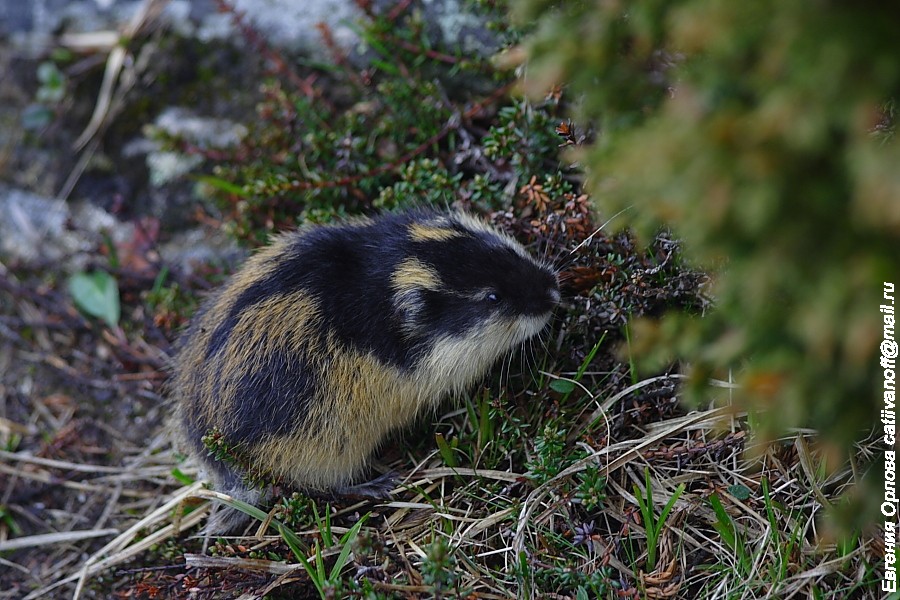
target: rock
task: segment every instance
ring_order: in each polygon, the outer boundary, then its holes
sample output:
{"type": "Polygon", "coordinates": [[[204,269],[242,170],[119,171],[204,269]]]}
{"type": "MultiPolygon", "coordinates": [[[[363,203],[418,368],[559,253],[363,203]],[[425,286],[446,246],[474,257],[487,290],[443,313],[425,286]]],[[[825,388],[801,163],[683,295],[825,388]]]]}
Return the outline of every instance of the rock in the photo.
{"type": "Polygon", "coordinates": [[[0,258],[28,263],[39,261],[64,261],[66,269],[70,271],[80,270],[89,257],[86,253],[92,251],[100,240],[101,233],[108,235],[117,243],[129,238],[133,231],[133,225],[120,222],[103,209],[88,203],[80,203],[73,205],[61,200],[47,198],[15,188],[0,186],[0,258]]]}
{"type": "Polygon", "coordinates": [[[144,127],[144,137],[129,142],[123,150],[123,156],[134,158],[144,154],[151,188],[146,192],[149,196],[148,211],[160,220],[167,231],[176,231],[191,221],[190,215],[196,202],[194,182],[184,177],[195,172],[204,161],[200,154],[187,154],[163,149],[157,139],[161,136],[177,137],[201,149],[224,149],[238,144],[248,132],[244,125],[229,120],[200,116],[185,108],[172,107],[163,111],[152,124],[144,127]]]}
{"type": "MultiPolygon", "coordinates": [[[[87,202],[72,203],[40,196],[15,188],[0,186],[0,260],[30,264],[53,262],[62,263],[63,271],[72,272],[84,270],[102,239],[101,235],[106,236],[119,248],[127,246],[136,234],[133,223],[123,223],[104,210],[87,202]]],[[[166,264],[190,273],[197,265],[210,263],[233,266],[246,257],[246,250],[239,247],[233,239],[219,229],[195,228],[176,233],[158,249],[160,254],[166,264]]]]}
{"type": "Polygon", "coordinates": [[[423,0],[425,21],[430,24],[444,42],[451,46],[458,45],[464,54],[488,57],[498,52],[500,47],[497,37],[487,29],[481,17],[466,9],[462,0],[423,0]]]}
{"type": "Polygon", "coordinates": [[[226,119],[221,119],[205,117],[194,114],[190,109],[178,107],[170,107],[157,116],[151,128],[151,134],[154,130],[176,137],[181,138],[199,147],[206,149],[222,149],[236,145],[246,136],[248,132],[245,126],[226,119]]]}
{"type": "Polygon", "coordinates": [[[149,181],[155,187],[161,187],[166,184],[174,181],[191,172],[203,162],[203,158],[197,155],[185,155],[177,152],[161,151],[155,151],[147,155],[147,164],[149,171],[149,181]]]}
{"type": "MultiPolygon", "coordinates": [[[[8,37],[19,50],[34,58],[53,45],[55,36],[60,33],[90,33],[107,30],[117,30],[130,20],[145,0],[7,0],[0,2],[0,36],[8,37]]],[[[216,14],[213,0],[171,0],[166,4],[162,20],[180,32],[190,34],[194,29],[192,22],[201,22],[206,17],[216,14]]]]}
{"type": "MultiPolygon", "coordinates": [[[[362,51],[355,24],[366,17],[355,0],[231,0],[233,5],[268,43],[293,51],[299,51],[319,61],[331,58],[318,29],[320,23],[327,25],[337,46],[347,52],[362,51]]],[[[82,33],[119,29],[130,20],[145,0],[0,0],[0,36],[10,37],[18,48],[34,56],[51,46],[56,33],[82,33]]],[[[459,46],[464,53],[493,54],[497,48],[496,36],[484,27],[482,20],[470,11],[463,0],[420,0],[421,9],[433,39],[440,39],[450,46],[459,46]]],[[[234,39],[238,38],[231,24],[231,15],[218,12],[214,0],[168,0],[161,17],[164,24],[181,34],[207,41],[214,39],[234,39]]],[[[395,1],[377,0],[373,4],[377,9],[388,10],[395,6],[395,1]]]]}
{"type": "Polygon", "coordinates": [[[350,50],[359,40],[353,29],[353,24],[365,16],[353,0],[308,0],[301,2],[294,0],[234,0],[234,4],[238,11],[245,13],[249,21],[264,34],[265,40],[278,46],[307,53],[319,60],[330,58],[323,44],[321,35],[317,27],[321,23],[326,24],[330,30],[334,40],[341,49],[350,50]]]}
{"type": "Polygon", "coordinates": [[[196,154],[186,154],[162,149],[154,139],[164,135],[180,139],[202,149],[224,149],[238,144],[248,132],[245,126],[226,119],[220,119],[200,116],[187,109],[179,107],[170,107],[157,116],[152,125],[145,126],[144,131],[146,137],[130,142],[122,152],[127,156],[135,156],[146,152],[146,160],[151,184],[157,188],[174,181],[191,172],[203,162],[203,157],[196,154]]]}
{"type": "Polygon", "coordinates": [[[166,265],[175,265],[185,273],[190,274],[197,265],[212,264],[226,265],[232,268],[246,257],[247,251],[239,247],[234,240],[221,230],[206,228],[197,228],[177,233],[160,247],[160,255],[166,265]]]}

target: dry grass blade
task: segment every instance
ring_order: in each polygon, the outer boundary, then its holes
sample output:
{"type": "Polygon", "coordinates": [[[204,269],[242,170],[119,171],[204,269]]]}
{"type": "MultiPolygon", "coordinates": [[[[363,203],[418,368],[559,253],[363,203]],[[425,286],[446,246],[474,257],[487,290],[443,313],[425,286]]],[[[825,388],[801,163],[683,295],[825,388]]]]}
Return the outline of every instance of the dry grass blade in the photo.
{"type": "MultiPolygon", "coordinates": [[[[681,374],[673,373],[645,379],[630,386],[611,396],[602,402],[600,406],[592,413],[586,422],[585,428],[591,424],[602,418],[604,414],[618,402],[624,398],[637,391],[659,382],[671,380],[685,380],[689,378],[681,374]]],[[[710,380],[710,385],[723,388],[737,388],[736,384],[719,380],[710,380]]]]}
{"type": "MultiPolygon", "coordinates": [[[[79,598],[86,582],[89,577],[138,555],[159,542],[177,534],[180,529],[176,529],[174,525],[170,525],[144,538],[134,545],[128,546],[141,531],[169,518],[169,512],[176,508],[193,495],[202,487],[202,483],[195,483],[181,489],[162,505],[137,522],[87,559],[77,572],[51,585],[28,594],[24,600],[30,600],[40,597],[61,586],[74,581],[78,582],[72,598],[79,598]]],[[[196,510],[181,521],[181,527],[190,527],[197,524],[204,515],[204,510],[196,510]]]]}
{"type": "Polygon", "coordinates": [[[75,542],[87,539],[119,534],[119,530],[115,529],[101,529],[99,530],[71,531],[20,537],[9,540],[0,541],[0,552],[16,550],[22,548],[75,542]]]}
{"type": "MultiPolygon", "coordinates": [[[[89,122],[82,133],[73,144],[75,150],[80,150],[90,141],[103,125],[112,106],[115,87],[126,61],[129,51],[120,43],[113,47],[107,60],[104,76],[93,113],[89,122]]],[[[163,10],[170,0],[144,0],[131,20],[123,30],[119,39],[131,40],[136,35],[163,10]]],[[[133,82],[126,86],[131,87],[133,82]]]]}
{"type": "Polygon", "coordinates": [[[0,450],[0,459],[6,460],[12,462],[20,462],[73,471],[87,473],[110,473],[119,474],[133,472],[135,469],[128,467],[112,467],[100,465],[77,463],[69,461],[63,461],[32,456],[0,450]]]}
{"type": "Polygon", "coordinates": [[[234,568],[257,571],[281,575],[299,572],[303,572],[303,567],[298,564],[289,564],[284,562],[233,557],[219,557],[187,553],[184,556],[186,567],[221,568],[234,568]]]}

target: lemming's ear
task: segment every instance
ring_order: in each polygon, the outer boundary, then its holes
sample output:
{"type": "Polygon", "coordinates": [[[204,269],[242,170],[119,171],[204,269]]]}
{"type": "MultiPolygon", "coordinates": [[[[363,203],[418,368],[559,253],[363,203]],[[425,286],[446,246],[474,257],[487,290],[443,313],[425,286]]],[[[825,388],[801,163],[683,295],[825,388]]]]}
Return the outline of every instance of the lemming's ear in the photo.
{"type": "Polygon", "coordinates": [[[394,296],[395,306],[395,316],[405,337],[410,338],[418,337],[425,333],[422,318],[425,300],[424,291],[420,288],[411,287],[404,290],[394,296]]]}

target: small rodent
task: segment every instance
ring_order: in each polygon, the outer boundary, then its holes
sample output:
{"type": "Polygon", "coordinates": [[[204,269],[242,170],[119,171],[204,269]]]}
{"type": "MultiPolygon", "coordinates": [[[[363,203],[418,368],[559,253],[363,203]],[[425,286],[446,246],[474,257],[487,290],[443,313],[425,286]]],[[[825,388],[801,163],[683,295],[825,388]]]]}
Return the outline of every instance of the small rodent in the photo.
{"type": "MultiPolygon", "coordinates": [[[[433,408],[445,397],[463,392],[487,371],[496,360],[543,329],[560,297],[555,271],[532,258],[518,242],[466,213],[419,210],[337,225],[306,228],[281,235],[247,261],[222,288],[205,302],[182,338],[175,364],[171,390],[177,404],[176,417],[190,451],[196,455],[214,487],[244,501],[259,502],[261,492],[249,488],[235,464],[210,458],[200,438],[215,428],[253,469],[305,490],[342,492],[363,473],[368,458],[390,432],[410,423],[421,411],[433,408]]],[[[228,527],[226,517],[212,529],[228,527]]]]}

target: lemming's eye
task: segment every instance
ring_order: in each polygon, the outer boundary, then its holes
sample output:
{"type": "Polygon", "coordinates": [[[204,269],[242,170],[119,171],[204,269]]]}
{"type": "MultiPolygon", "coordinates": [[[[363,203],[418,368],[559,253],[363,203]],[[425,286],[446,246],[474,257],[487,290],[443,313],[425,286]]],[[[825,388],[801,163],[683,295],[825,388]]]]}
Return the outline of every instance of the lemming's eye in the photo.
{"type": "Polygon", "coordinates": [[[486,297],[487,300],[492,303],[499,303],[500,299],[498,295],[496,293],[490,292],[486,297]]]}

